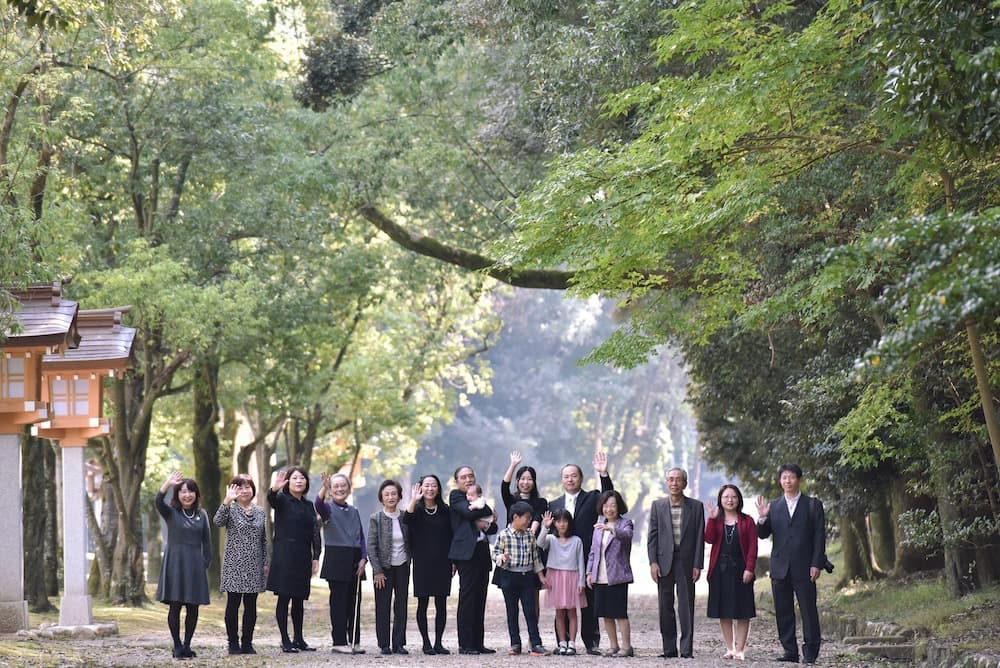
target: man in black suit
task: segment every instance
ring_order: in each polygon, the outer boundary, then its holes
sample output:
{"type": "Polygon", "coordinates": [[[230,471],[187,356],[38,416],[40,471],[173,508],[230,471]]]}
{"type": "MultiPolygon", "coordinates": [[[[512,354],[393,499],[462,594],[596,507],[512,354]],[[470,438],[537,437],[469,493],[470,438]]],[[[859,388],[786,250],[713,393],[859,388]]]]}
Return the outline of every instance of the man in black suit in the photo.
{"type": "Polygon", "coordinates": [[[802,663],[814,664],[818,656],[821,639],[817,602],[816,581],[826,563],[824,510],[821,502],[800,492],[799,487],[803,472],[797,464],[784,464],[778,468],[779,482],[784,492],[783,496],[768,502],[762,495],[757,498],[758,522],[758,535],[762,540],[772,536],[770,574],[777,626],[784,653],[775,660],[797,663],[799,659],[793,598],[798,600],[803,629],[802,663]]]}
{"type": "MultiPolygon", "coordinates": [[[[561,474],[564,495],[552,500],[548,508],[552,512],[562,509],[568,510],[573,517],[574,533],[582,540],[585,556],[590,551],[594,528],[601,510],[596,505],[602,492],[613,489],[613,484],[607,472],[607,455],[601,451],[595,455],[593,466],[599,477],[601,490],[582,491],[582,470],[577,464],[569,464],[563,467],[561,474]]],[[[581,610],[580,633],[588,654],[599,655],[600,635],[597,620],[593,613],[594,604],[593,589],[588,587],[584,589],[588,606],[581,610]]],[[[557,636],[557,645],[570,639],[557,636]]]]}
{"type": "Polygon", "coordinates": [[[448,556],[456,565],[459,578],[459,590],[456,620],[460,653],[474,655],[496,653],[493,649],[484,647],[485,623],[485,611],[490,572],[492,563],[487,535],[497,533],[496,514],[488,507],[472,509],[466,495],[468,488],[477,484],[474,470],[468,466],[461,466],[453,473],[457,488],[451,491],[449,498],[453,536],[448,556]]]}
{"type": "Polygon", "coordinates": [[[658,588],[658,604],[660,628],[663,651],[661,657],[678,657],[678,621],[680,629],[680,657],[693,658],[693,628],[695,593],[695,582],[699,579],[704,561],[704,505],[699,501],[686,497],[684,491],[687,485],[687,472],[679,468],[672,468],[667,472],[666,481],[669,496],[653,502],[650,514],[647,547],[651,576],[658,588]],[[676,593],[677,610],[675,615],[675,589],[676,593]]]}

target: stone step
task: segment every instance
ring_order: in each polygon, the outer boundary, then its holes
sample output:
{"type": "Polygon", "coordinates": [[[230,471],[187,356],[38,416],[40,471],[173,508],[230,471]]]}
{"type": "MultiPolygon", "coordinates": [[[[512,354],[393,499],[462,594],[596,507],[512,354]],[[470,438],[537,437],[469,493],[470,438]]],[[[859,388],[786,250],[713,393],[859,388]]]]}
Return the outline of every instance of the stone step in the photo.
{"type": "Polygon", "coordinates": [[[913,660],[915,656],[915,646],[912,644],[868,644],[857,647],[857,653],[861,655],[890,659],[905,660],[913,660]]]}
{"type": "Polygon", "coordinates": [[[911,638],[900,635],[895,636],[847,636],[843,638],[843,643],[852,645],[881,644],[905,644],[913,642],[911,638]]]}

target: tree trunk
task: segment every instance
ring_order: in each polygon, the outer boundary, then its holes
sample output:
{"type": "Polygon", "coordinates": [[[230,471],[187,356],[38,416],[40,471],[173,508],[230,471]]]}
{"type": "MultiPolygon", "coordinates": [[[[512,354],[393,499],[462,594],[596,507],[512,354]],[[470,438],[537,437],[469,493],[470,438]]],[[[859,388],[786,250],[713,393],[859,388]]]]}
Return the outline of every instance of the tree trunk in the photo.
{"type": "Polygon", "coordinates": [[[157,583],[162,565],[162,556],[163,546],[160,516],[154,506],[150,505],[147,510],[145,527],[146,535],[147,569],[146,579],[148,583],[157,583]]]}
{"type": "MultiPolygon", "coordinates": [[[[218,411],[217,392],[219,373],[219,364],[217,355],[210,354],[200,358],[195,367],[195,376],[193,384],[193,440],[194,476],[200,488],[202,507],[212,514],[221,502],[220,444],[216,429],[219,415],[218,411]]],[[[215,589],[219,586],[221,564],[219,545],[221,530],[213,524],[211,528],[213,545],[217,548],[212,550],[212,561],[208,573],[210,588],[215,589]]]]}
{"type": "Polygon", "coordinates": [[[106,600],[110,599],[110,587],[113,558],[113,547],[117,534],[117,514],[114,510],[114,498],[109,485],[106,481],[102,486],[101,496],[103,500],[101,509],[102,519],[98,519],[94,505],[89,495],[85,497],[87,520],[95,550],[95,558],[91,566],[87,587],[89,595],[106,600]]]}
{"type": "Polygon", "coordinates": [[[984,417],[994,457],[994,464],[1000,471],[1000,421],[993,405],[994,401],[990,387],[989,376],[975,320],[970,317],[965,320],[966,331],[969,345],[984,417]]]}
{"type": "Polygon", "coordinates": [[[45,542],[47,517],[44,445],[39,439],[21,433],[22,469],[23,556],[24,594],[30,610],[34,612],[45,612],[54,609],[48,598],[48,592],[45,579],[45,542]]]}
{"type": "Polygon", "coordinates": [[[60,579],[59,575],[62,571],[62,537],[60,517],[59,493],[57,487],[57,481],[61,480],[61,454],[57,445],[51,441],[44,441],[45,445],[44,451],[46,474],[46,504],[48,515],[46,529],[45,554],[46,586],[49,596],[58,596],[60,592],[60,579]]]}
{"type": "Polygon", "coordinates": [[[868,534],[864,515],[850,516],[846,513],[839,513],[840,535],[844,558],[844,572],[837,586],[842,587],[856,580],[869,580],[873,578],[873,573],[870,558],[871,550],[867,539],[868,534]]]}
{"type": "Polygon", "coordinates": [[[877,493],[877,498],[872,498],[872,507],[868,517],[874,566],[878,572],[888,573],[894,569],[896,557],[895,528],[892,516],[891,498],[888,490],[881,487],[877,493]]]}
{"type": "MultiPolygon", "coordinates": [[[[898,523],[894,521],[894,529],[896,536],[896,555],[895,564],[892,574],[898,576],[929,570],[937,570],[943,568],[943,556],[939,553],[930,557],[926,551],[903,543],[903,536],[898,523]]],[[[900,477],[892,481],[891,493],[892,513],[892,518],[898,518],[902,513],[910,510],[921,509],[929,511],[934,508],[933,498],[925,497],[916,497],[907,488],[907,482],[900,477]]]]}

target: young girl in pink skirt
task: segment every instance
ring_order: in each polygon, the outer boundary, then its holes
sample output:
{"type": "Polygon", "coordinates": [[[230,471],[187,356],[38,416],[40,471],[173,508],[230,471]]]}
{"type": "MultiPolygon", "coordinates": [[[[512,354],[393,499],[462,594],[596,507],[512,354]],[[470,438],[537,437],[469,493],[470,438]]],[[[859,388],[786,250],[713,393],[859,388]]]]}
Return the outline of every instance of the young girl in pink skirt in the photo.
{"type": "Polygon", "coordinates": [[[553,513],[547,510],[543,516],[542,524],[537,540],[537,545],[548,552],[546,577],[547,587],[544,607],[555,610],[555,624],[558,638],[569,638],[569,641],[560,641],[554,653],[561,655],[576,655],[575,641],[578,626],[576,610],[587,606],[584,593],[586,570],[582,540],[573,534],[573,517],[567,510],[561,509],[553,513]],[[554,524],[554,535],[548,533],[554,524]]]}

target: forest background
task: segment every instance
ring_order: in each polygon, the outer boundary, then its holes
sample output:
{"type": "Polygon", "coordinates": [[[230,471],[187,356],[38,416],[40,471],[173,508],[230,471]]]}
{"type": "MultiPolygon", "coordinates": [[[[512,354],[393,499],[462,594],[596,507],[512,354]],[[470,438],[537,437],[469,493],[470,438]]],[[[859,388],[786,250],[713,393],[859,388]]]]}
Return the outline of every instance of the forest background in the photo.
{"type": "MultiPolygon", "coordinates": [[[[84,308],[131,305],[137,367],[111,385],[114,436],[91,443],[88,453],[103,471],[100,503],[91,507],[92,593],[125,605],[145,602],[143,552],[158,553],[158,529],[148,498],[169,470],[180,467],[197,479],[213,508],[231,471],[254,470],[265,482],[275,465],[347,469],[369,481],[418,470],[446,476],[457,462],[473,463],[491,491],[515,448],[537,466],[545,489],[555,494],[557,467],[608,450],[615,482],[638,512],[661,493],[670,464],[690,467],[696,495],[710,500],[724,474],[750,493],[775,494],[775,465],[796,460],[808,472],[808,489],[825,501],[844,554],[843,583],[942,568],[949,595],[962,596],[1000,578],[1000,27],[998,2],[958,1],[8,0],[0,5],[0,284],[12,288],[72,276],[67,290],[84,308]]],[[[57,449],[24,437],[26,592],[34,609],[47,607],[60,579],[55,480],[57,449]]]]}

